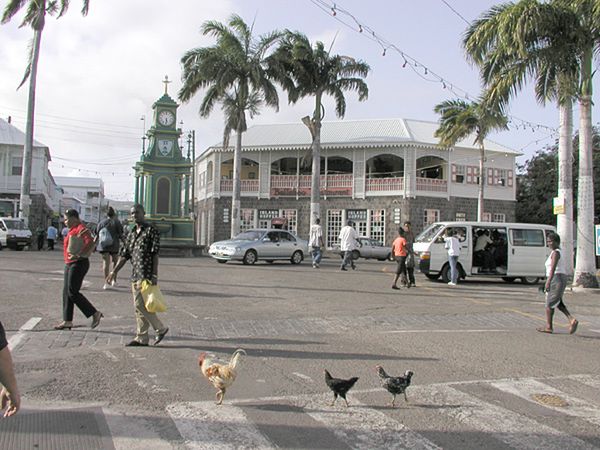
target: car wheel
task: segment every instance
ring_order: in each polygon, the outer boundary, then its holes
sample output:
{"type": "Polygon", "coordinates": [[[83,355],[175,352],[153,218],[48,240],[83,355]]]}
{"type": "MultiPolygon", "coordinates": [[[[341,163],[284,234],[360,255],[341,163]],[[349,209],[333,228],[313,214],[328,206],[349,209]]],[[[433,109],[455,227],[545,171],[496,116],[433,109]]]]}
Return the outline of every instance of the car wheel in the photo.
{"type": "Polygon", "coordinates": [[[221,264],[223,264],[227,262],[227,260],[223,260],[217,259],[217,262],[221,264]]]}
{"type": "Polygon", "coordinates": [[[257,260],[257,255],[256,251],[252,250],[248,250],[245,254],[243,258],[243,264],[247,265],[251,265],[255,263],[257,260]]]}
{"type": "Polygon", "coordinates": [[[450,274],[450,266],[449,264],[445,264],[441,271],[441,280],[445,283],[447,283],[451,281],[450,274]]]}
{"type": "Polygon", "coordinates": [[[521,277],[521,282],[526,285],[530,285],[537,284],[539,279],[539,277],[521,277]]]}
{"type": "Polygon", "coordinates": [[[300,251],[295,251],[292,256],[291,259],[291,263],[294,264],[300,264],[303,260],[303,253],[300,251]]]}
{"type": "Polygon", "coordinates": [[[502,277],[503,281],[507,282],[508,283],[515,283],[513,282],[517,279],[514,277],[502,277]]]}
{"type": "Polygon", "coordinates": [[[360,252],[357,250],[353,250],[351,254],[352,260],[358,260],[360,257],[360,252]]]}

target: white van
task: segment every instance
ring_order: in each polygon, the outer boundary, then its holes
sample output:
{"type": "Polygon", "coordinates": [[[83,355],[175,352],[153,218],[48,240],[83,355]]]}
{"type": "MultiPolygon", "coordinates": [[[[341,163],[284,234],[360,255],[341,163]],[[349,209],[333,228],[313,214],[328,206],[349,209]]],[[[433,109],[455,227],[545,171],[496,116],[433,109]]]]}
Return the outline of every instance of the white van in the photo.
{"type": "Polygon", "coordinates": [[[0,249],[6,247],[17,250],[23,250],[23,248],[30,245],[32,236],[31,231],[26,227],[25,223],[22,219],[5,217],[0,217],[0,249]]]}
{"type": "Polygon", "coordinates": [[[448,282],[450,278],[448,259],[444,238],[448,231],[454,231],[461,245],[461,252],[458,262],[460,278],[464,279],[468,276],[483,276],[493,278],[500,278],[507,282],[512,282],[518,278],[525,284],[536,284],[540,278],[545,277],[545,261],[549,253],[546,243],[546,237],[549,232],[555,232],[555,228],[547,225],[516,223],[482,222],[438,222],[431,225],[416,237],[413,250],[418,254],[420,271],[433,281],[441,276],[444,282],[448,282]]]}

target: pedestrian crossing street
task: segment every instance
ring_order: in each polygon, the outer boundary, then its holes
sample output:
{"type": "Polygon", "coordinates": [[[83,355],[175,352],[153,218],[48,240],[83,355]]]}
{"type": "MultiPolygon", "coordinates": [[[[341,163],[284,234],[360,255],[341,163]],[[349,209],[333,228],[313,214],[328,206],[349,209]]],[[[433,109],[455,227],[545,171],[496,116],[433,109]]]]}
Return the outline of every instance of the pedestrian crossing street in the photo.
{"type": "Polygon", "coordinates": [[[341,401],[331,408],[332,393],[312,394],[237,400],[226,397],[224,405],[218,407],[211,401],[173,403],[166,409],[189,449],[237,449],[310,448],[395,449],[487,448],[542,449],[600,449],[600,375],[573,375],[560,377],[487,380],[411,386],[408,391],[409,404],[398,396],[396,409],[385,405],[392,397],[382,389],[354,390],[347,395],[351,406],[347,409],[341,401]]]}

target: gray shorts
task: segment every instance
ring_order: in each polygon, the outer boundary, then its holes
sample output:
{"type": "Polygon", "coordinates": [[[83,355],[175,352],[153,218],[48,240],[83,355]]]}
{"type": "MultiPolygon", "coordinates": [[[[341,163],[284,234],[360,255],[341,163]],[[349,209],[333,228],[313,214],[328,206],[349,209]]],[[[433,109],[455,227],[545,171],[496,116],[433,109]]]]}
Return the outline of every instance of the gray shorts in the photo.
{"type": "Polygon", "coordinates": [[[546,298],[545,302],[547,307],[551,308],[555,308],[559,305],[562,300],[563,296],[567,283],[567,274],[555,274],[552,279],[549,290],[546,294],[546,298]]]}

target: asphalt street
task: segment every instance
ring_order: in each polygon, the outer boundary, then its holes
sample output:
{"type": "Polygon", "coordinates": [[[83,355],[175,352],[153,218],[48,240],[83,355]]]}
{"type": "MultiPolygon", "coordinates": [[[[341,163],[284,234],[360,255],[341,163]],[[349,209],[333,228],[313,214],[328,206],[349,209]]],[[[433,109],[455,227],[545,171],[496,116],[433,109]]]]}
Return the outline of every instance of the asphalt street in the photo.
{"type": "Polygon", "coordinates": [[[240,263],[219,264],[210,258],[160,258],[159,283],[170,309],[160,316],[171,331],[158,347],[124,347],[136,330],[129,281],[130,266],[124,266],[117,289],[103,291],[100,256],[94,254],[83,292],[105,316],[97,330],[76,310],[73,331],[53,331],[52,326],[61,321],[62,253],[0,251],[0,318],[8,332],[23,400],[22,412],[13,418],[0,420],[0,448],[21,449],[225,449],[229,448],[386,449],[417,448],[486,449],[583,449],[600,448],[600,294],[567,292],[565,301],[580,323],[577,333],[569,336],[567,320],[557,311],[554,335],[538,333],[535,328],[544,324],[543,298],[536,287],[475,278],[453,287],[417,276],[417,288],[391,290],[395,263],[360,260],[356,271],[340,272],[338,259],[326,259],[318,270],[306,262],[298,266],[282,262],[245,266],[240,263]],[[215,406],[215,390],[200,374],[197,355],[206,351],[226,360],[238,348],[245,349],[236,382],[227,392],[223,406],[215,406]],[[414,371],[407,402],[399,395],[394,408],[389,405],[392,396],[381,387],[375,368],[379,363],[393,376],[414,371]],[[329,407],[333,398],[324,381],[323,368],[340,378],[360,377],[348,396],[349,408],[340,401],[329,407]]]}

